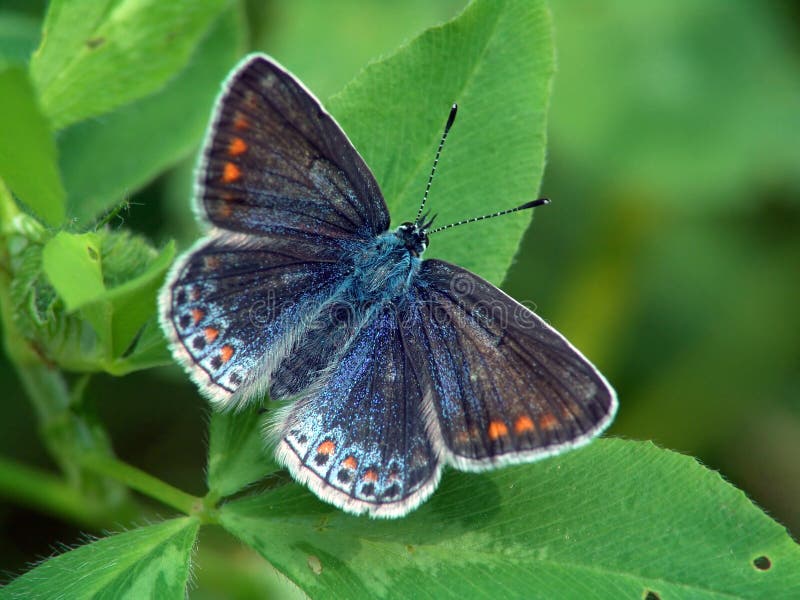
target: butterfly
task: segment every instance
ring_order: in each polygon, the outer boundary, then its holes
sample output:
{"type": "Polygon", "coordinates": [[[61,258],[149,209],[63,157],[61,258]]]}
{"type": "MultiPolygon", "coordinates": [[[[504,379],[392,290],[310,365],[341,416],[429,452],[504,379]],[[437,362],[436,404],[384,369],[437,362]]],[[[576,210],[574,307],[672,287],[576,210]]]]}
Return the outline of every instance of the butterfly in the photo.
{"type": "MultiPolygon", "coordinates": [[[[434,493],[445,465],[472,472],[544,458],[587,443],[609,426],[617,407],[616,394],[599,371],[557,332],[535,314],[477,275],[442,260],[422,258],[432,233],[450,226],[433,229],[420,210],[415,221],[390,229],[390,215],[375,178],[340,126],[301,82],[265,54],[247,56],[228,76],[215,107],[196,174],[195,209],[207,233],[174,264],[160,293],[160,320],[174,356],[216,408],[238,408],[267,393],[273,401],[290,401],[274,412],[267,435],[281,464],[318,497],[350,513],[390,518],[406,515],[434,493]]],[[[455,104],[434,161],[434,168],[455,114],[455,104]]],[[[538,200],[501,214],[546,203],[538,200]]]]}

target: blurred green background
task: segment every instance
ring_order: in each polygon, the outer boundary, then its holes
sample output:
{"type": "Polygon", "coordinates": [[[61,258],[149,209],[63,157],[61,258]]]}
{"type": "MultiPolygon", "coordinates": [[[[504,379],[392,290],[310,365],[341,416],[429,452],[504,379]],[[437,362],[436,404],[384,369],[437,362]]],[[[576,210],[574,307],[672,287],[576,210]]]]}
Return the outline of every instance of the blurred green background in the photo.
{"type": "MultiPolygon", "coordinates": [[[[537,311],[593,360],[618,390],[622,407],[609,435],[653,440],[659,445],[696,456],[737,486],[796,536],[800,535],[800,106],[800,11],[794,2],[695,0],[660,2],[552,0],[558,66],[551,103],[548,163],[541,193],[553,199],[551,207],[538,211],[504,286],[515,298],[536,303],[537,311]]],[[[464,6],[464,1],[296,1],[247,3],[247,48],[270,52],[324,99],[339,90],[365,64],[430,26],[452,17],[464,6]]],[[[116,379],[104,375],[91,379],[88,395],[108,427],[118,455],[191,493],[202,494],[207,408],[178,368],[163,368],[116,379]]],[[[194,155],[134,194],[124,224],[161,242],[176,236],[184,248],[197,234],[189,206],[194,155]]],[[[17,573],[30,560],[50,554],[56,541],[72,544],[81,541],[79,527],[20,506],[0,502],[0,568],[17,573]]],[[[210,597],[229,584],[235,567],[241,595],[273,585],[261,559],[211,530],[200,545],[197,597],[210,597]]],[[[8,363],[0,356],[4,416],[0,421],[0,453],[45,468],[52,464],[38,441],[35,418],[8,363]]],[[[0,0],[0,37],[24,59],[37,45],[44,2],[0,0]]],[[[512,206],[529,198],[486,198],[487,211],[512,206]]],[[[446,150],[438,173],[447,177],[446,150]]]]}

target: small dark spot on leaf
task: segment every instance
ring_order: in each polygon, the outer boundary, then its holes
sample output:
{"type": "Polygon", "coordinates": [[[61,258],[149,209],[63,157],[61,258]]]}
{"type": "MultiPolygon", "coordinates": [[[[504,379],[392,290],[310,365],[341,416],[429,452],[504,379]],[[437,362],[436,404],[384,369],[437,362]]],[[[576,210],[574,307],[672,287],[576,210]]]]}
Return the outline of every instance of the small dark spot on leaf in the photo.
{"type": "Polygon", "coordinates": [[[644,600],[661,600],[661,596],[655,592],[651,590],[645,590],[643,597],[644,600]]]}
{"type": "Polygon", "coordinates": [[[322,572],[322,566],[321,562],[319,558],[313,555],[309,555],[307,559],[307,563],[312,572],[316,575],[320,575],[322,572]]]}
{"type": "Polygon", "coordinates": [[[95,49],[103,45],[106,41],[104,37],[97,37],[91,38],[86,40],[86,46],[90,49],[95,49]]]}
{"type": "Polygon", "coordinates": [[[409,544],[407,546],[406,544],[406,549],[409,553],[413,553],[415,550],[414,546],[409,544]]]}
{"type": "Polygon", "coordinates": [[[98,260],[98,255],[96,251],[93,247],[89,246],[87,246],[87,251],[90,258],[90,259],[94,260],[98,260]]]}
{"type": "Polygon", "coordinates": [[[314,526],[314,530],[321,532],[327,531],[329,527],[329,518],[327,515],[323,515],[314,526]]]}
{"type": "Polygon", "coordinates": [[[770,569],[772,565],[771,560],[767,556],[763,555],[758,557],[753,560],[753,564],[755,568],[761,571],[766,571],[770,569]]]}

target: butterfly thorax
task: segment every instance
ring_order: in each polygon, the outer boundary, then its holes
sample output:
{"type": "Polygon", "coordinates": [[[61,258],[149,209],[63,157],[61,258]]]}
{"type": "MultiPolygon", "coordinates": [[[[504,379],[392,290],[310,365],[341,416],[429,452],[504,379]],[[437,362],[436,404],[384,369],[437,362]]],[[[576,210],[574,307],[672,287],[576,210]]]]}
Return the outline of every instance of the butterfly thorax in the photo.
{"type": "Polygon", "coordinates": [[[424,246],[418,243],[411,249],[407,244],[414,244],[414,240],[409,236],[398,231],[388,231],[377,237],[365,248],[353,254],[353,277],[354,289],[360,290],[364,300],[380,304],[386,302],[390,302],[399,296],[406,294],[422,262],[418,255],[424,250],[424,246]]]}

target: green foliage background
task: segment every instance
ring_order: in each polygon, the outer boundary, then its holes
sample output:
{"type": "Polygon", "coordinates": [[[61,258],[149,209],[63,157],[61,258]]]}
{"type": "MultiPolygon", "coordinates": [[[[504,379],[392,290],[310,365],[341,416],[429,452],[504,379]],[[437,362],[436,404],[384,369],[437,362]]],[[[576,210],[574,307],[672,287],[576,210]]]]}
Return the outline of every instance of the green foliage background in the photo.
{"type": "MultiPolygon", "coordinates": [[[[535,302],[538,311],[598,365],[619,391],[622,407],[609,435],[644,440],[694,456],[720,472],[796,536],[800,534],[800,148],[800,56],[796,10],[791,3],[731,3],[721,0],[651,3],[551,1],[558,62],[550,104],[547,161],[541,192],[555,202],[537,213],[503,285],[515,298],[535,302]]],[[[79,352],[82,330],[61,331],[60,364],[121,374],[164,361],[158,331],[146,329],[136,354],[125,354],[136,331],[114,318],[151,292],[173,254],[172,239],[183,249],[198,234],[188,205],[194,156],[220,79],[246,49],[266,50],[299,76],[323,101],[335,95],[367,62],[463,9],[463,1],[385,3],[350,0],[333,3],[306,0],[289,2],[203,2],[181,16],[183,29],[199,31],[171,54],[177,76],[137,70],[138,59],[123,74],[102,72],[82,64],[31,68],[36,85],[55,79],[53,95],[103,89],[113,81],[128,93],[122,106],[98,93],[51,117],[62,129],[53,148],[46,127],[14,134],[14,119],[30,96],[21,70],[6,71],[6,88],[19,92],[0,99],[0,126],[48,156],[58,156],[60,170],[18,183],[30,198],[63,198],[77,228],[124,196],[131,206],[110,219],[111,228],[126,227],[158,243],[159,255],[139,238],[128,240],[151,265],[141,272],[117,265],[138,283],[134,290],[103,279],[87,257],[79,278],[59,278],[58,260],[70,254],[69,239],[51,238],[44,249],[44,269],[70,309],[81,309],[103,339],[93,353],[79,352]],[[137,148],[141,160],[129,161],[124,148],[137,148]]],[[[101,375],[70,382],[85,386],[87,421],[105,424],[109,437],[86,435],[135,466],[197,496],[204,495],[208,409],[178,368],[137,371],[123,378],[101,375]]],[[[563,467],[574,476],[561,488],[538,490],[534,499],[551,514],[573,511],[600,517],[606,508],[601,500],[621,491],[592,487],[592,476],[602,464],[631,464],[630,502],[644,490],[724,538],[726,509],[747,505],[742,496],[720,491],[709,473],[694,472],[683,487],[699,486],[703,504],[672,494],[690,468],[690,460],[608,442],[590,459],[570,458],[563,467]]],[[[336,558],[346,553],[362,573],[382,568],[375,558],[412,552],[382,524],[365,534],[336,511],[324,516],[293,486],[234,504],[221,518],[274,564],[315,591],[315,564],[292,573],[291,551],[269,540],[290,540],[307,526],[349,528],[353,536],[330,547],[322,535],[311,555],[336,558]],[[362,534],[374,537],[364,549],[362,534]]],[[[7,485],[0,509],[0,569],[19,574],[28,562],[50,554],[54,543],[82,544],[81,532],[132,525],[143,516],[125,504],[107,520],[56,488],[37,505],[14,500],[7,485]]],[[[560,546],[570,513],[528,532],[548,542],[556,557],[529,556],[528,561],[564,559],[601,568],[597,584],[581,569],[548,573],[584,583],[586,593],[635,591],[639,583],[613,579],[621,568],[601,556],[654,547],[653,566],[663,545],[675,544],[664,522],[662,540],[639,536],[659,524],[657,515],[621,530],[589,529],[587,535],[618,546],[560,546]]],[[[518,197],[492,197],[491,190],[477,189],[464,170],[470,128],[504,112],[499,105],[463,110],[441,162],[431,201],[444,220],[472,215],[474,207],[505,208],[537,194],[519,182],[525,176],[509,156],[507,171],[518,197]],[[435,202],[459,194],[481,194],[462,204],[435,202]]],[[[253,596],[286,588],[260,555],[213,529],[203,529],[198,546],[195,597],[253,596]]],[[[48,470],[54,464],[40,441],[36,416],[11,366],[0,356],[3,417],[0,421],[0,456],[48,470]]],[[[214,418],[208,479],[226,494],[264,466],[256,444],[231,423],[214,418]],[[243,449],[234,462],[221,451],[235,438],[243,449]]],[[[0,66],[24,66],[38,44],[45,8],[42,2],[11,1],[0,4],[0,66]]],[[[486,476],[481,489],[466,475],[444,480],[442,497],[496,492],[524,520],[526,504],[515,505],[514,485],[534,485],[561,465],[545,463],[486,476]]],[[[395,133],[362,128],[344,99],[334,97],[330,106],[350,115],[342,123],[355,140],[381,138],[367,162],[387,173],[395,133]]],[[[384,188],[395,215],[421,192],[425,169],[415,164],[384,188]]],[[[190,547],[196,522],[178,519],[134,532],[151,543],[190,547]]],[[[464,522],[442,522],[435,500],[409,520],[409,530],[462,540],[464,522]]],[[[450,81],[419,81],[420,107],[412,116],[437,130],[447,111],[435,97],[450,81]]],[[[504,252],[502,231],[525,223],[499,220],[444,244],[488,240],[485,253],[504,252]]],[[[779,535],[752,514],[742,525],[741,544],[779,535]]],[[[500,542],[517,549],[519,531],[476,531],[475,548],[500,542]]],[[[113,24],[99,34],[126,42],[105,52],[164,52],[114,32],[113,24]]],[[[118,254],[103,233],[84,239],[108,265],[118,254]]],[[[362,101],[389,120],[400,108],[388,97],[362,101]]],[[[733,582],[734,566],[719,558],[702,570],[733,582]]],[[[503,275],[473,250],[475,268],[497,279],[503,275]]],[[[44,203],[39,214],[52,226],[64,217],[44,203]]],[[[441,576],[459,585],[458,564],[444,567],[441,576]]],[[[341,589],[363,584],[356,574],[343,572],[341,589]]],[[[123,493],[98,479],[98,498],[123,493]]],[[[515,581],[521,587],[554,583],[534,578],[515,581]]],[[[164,507],[152,503],[143,515],[154,520],[164,507]]],[[[436,143],[433,138],[417,142],[426,156],[436,143]]],[[[484,151],[504,154],[501,137],[484,151]]],[[[697,548],[689,541],[679,549],[690,559],[697,548]]],[[[506,563],[491,566],[491,556],[479,565],[496,573],[506,563]]],[[[81,28],[88,21],[65,13],[81,28]]],[[[13,488],[13,469],[3,475],[13,488]]],[[[695,577],[689,562],[684,579],[695,577]]],[[[358,88],[347,101],[358,103],[358,88]]]]}

